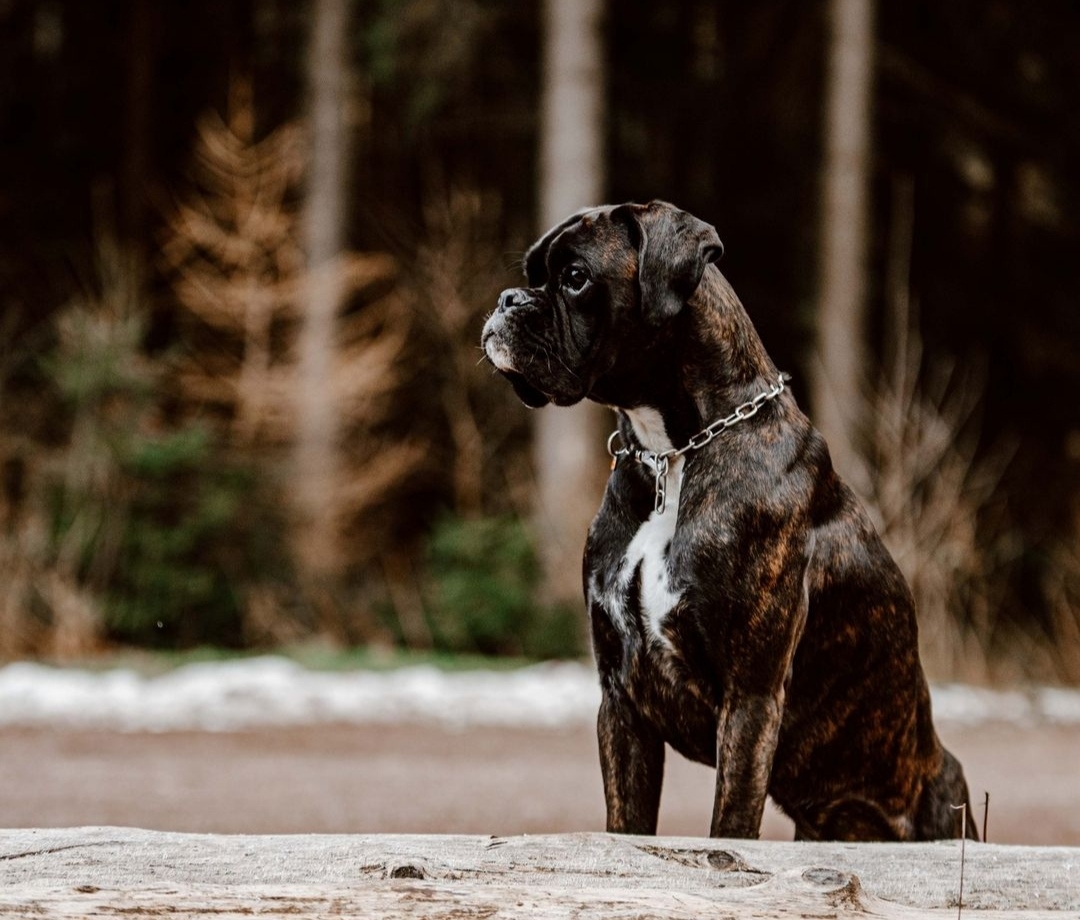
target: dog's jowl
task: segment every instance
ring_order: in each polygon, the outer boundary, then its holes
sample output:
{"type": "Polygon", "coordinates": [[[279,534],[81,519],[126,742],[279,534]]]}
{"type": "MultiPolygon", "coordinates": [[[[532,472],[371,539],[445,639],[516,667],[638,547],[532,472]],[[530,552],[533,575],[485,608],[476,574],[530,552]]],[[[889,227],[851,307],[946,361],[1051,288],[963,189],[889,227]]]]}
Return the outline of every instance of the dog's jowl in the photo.
{"type": "Polygon", "coordinates": [[[717,770],[710,834],[737,837],[757,836],[767,794],[791,817],[799,839],[920,840],[958,836],[967,791],[960,764],[940,743],[933,727],[927,686],[919,660],[912,594],[852,492],[833,472],[826,444],[803,415],[730,286],[715,265],[723,250],[714,228],[664,202],[598,207],[571,216],[532,246],[524,262],[528,286],[505,291],[483,329],[484,352],[529,407],[593,400],[618,410],[618,430],[609,443],[614,468],[586,545],[584,584],[602,690],[598,732],[609,831],[646,834],[656,831],[666,745],[717,770]]]}

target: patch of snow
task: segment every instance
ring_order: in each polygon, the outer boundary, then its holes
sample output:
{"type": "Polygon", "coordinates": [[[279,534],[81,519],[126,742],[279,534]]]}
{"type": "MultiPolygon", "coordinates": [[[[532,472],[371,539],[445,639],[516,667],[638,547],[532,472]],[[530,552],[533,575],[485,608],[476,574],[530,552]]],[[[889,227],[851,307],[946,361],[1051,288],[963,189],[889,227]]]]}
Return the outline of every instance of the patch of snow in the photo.
{"type": "Polygon", "coordinates": [[[931,686],[932,703],[935,720],[963,724],[978,724],[1001,722],[1018,725],[1080,725],[1080,690],[1072,688],[1036,687],[1024,689],[1000,690],[956,684],[931,686]]]}
{"type": "Polygon", "coordinates": [[[1032,698],[1029,694],[1016,690],[998,690],[959,684],[947,684],[931,686],[932,707],[935,720],[964,724],[978,724],[996,721],[1018,724],[1042,720],[1037,717],[1032,698]]]}
{"type": "MultiPolygon", "coordinates": [[[[429,665],[389,671],[320,672],[308,670],[285,658],[269,656],[224,662],[191,664],[151,679],[129,669],[92,672],[20,662],[0,668],[0,726],[62,726],[133,731],[205,730],[228,731],[260,727],[333,723],[373,724],[432,723],[458,728],[473,726],[563,727],[593,723],[601,695],[593,667],[577,662],[548,663],[511,671],[445,672],[429,665]]],[[[1027,691],[986,689],[943,684],[932,689],[935,718],[942,722],[1080,725],[1080,690],[1043,687],[1027,691]]]]}
{"type": "Polygon", "coordinates": [[[384,724],[402,722],[432,722],[454,727],[476,725],[515,725],[525,727],[557,727],[595,719],[600,690],[594,671],[579,663],[549,663],[507,672],[479,671],[445,672],[431,666],[414,666],[391,671],[320,672],[308,670],[286,658],[268,657],[186,665],[159,677],[146,678],[127,668],[97,673],[21,662],[0,668],[0,725],[48,725],[140,731],[199,730],[226,731],[265,726],[328,723],[384,724]]]}

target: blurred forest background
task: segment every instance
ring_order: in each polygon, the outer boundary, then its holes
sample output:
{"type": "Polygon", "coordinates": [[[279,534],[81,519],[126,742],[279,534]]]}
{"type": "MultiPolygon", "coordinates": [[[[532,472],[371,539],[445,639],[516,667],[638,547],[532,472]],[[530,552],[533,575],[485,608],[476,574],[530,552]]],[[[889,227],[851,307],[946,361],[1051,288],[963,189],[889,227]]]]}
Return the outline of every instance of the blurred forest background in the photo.
{"type": "Polygon", "coordinates": [[[586,652],[576,556],[606,468],[603,443],[611,421],[583,411],[528,413],[479,360],[478,332],[500,289],[517,282],[522,250],[555,217],[597,201],[669,199],[715,224],[728,249],[723,266],[801,402],[830,438],[838,466],[861,492],[918,595],[926,660],[936,678],[1080,680],[1080,370],[1080,173],[1080,8],[1067,0],[877,0],[517,0],[0,0],[0,657],[78,658],[110,646],[261,648],[305,641],[546,657],[586,652]]]}

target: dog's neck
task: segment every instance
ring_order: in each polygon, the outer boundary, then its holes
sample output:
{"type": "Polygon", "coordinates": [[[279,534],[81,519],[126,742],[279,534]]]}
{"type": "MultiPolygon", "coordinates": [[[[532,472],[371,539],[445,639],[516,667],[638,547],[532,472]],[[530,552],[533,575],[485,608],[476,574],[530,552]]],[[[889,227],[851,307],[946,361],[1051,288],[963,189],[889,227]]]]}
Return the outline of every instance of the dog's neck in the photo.
{"type": "Polygon", "coordinates": [[[778,372],[768,355],[749,317],[731,286],[717,269],[710,267],[681,316],[674,320],[686,324],[686,335],[675,339],[681,343],[677,352],[673,346],[666,349],[648,389],[637,400],[641,404],[623,409],[642,447],[656,451],[680,447],[692,436],[717,419],[728,416],[737,407],[771,388],[777,382],[778,372]]]}

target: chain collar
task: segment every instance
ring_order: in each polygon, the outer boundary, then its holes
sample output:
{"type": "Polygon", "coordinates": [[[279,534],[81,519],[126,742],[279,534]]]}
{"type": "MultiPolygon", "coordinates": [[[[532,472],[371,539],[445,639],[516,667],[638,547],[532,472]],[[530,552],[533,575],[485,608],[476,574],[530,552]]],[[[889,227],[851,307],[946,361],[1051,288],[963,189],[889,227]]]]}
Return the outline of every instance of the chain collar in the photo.
{"type": "Polygon", "coordinates": [[[607,441],[607,450],[612,459],[610,469],[614,470],[622,457],[630,457],[650,467],[654,471],[655,489],[654,511],[658,514],[663,514],[666,508],[667,496],[667,475],[671,459],[678,458],[691,451],[700,449],[709,443],[722,432],[755,415],[765,403],[777,397],[785,391],[787,381],[792,378],[786,373],[781,373],[772,387],[739,406],[729,415],[715,421],[692,437],[682,448],[673,448],[660,452],[626,446],[615,448],[615,439],[622,439],[619,430],[612,432],[607,441]]]}

